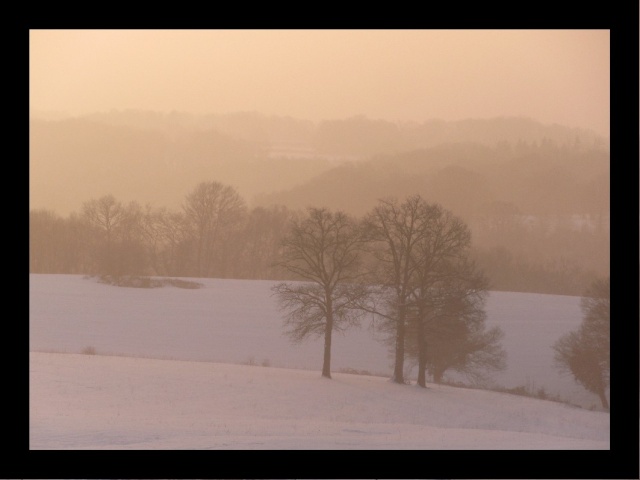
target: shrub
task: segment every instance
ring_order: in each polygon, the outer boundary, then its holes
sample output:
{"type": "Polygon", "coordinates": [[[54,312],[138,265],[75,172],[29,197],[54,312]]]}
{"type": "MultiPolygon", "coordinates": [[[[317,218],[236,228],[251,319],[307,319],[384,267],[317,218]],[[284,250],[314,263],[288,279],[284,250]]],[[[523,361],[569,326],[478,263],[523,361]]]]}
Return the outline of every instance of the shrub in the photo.
{"type": "Polygon", "coordinates": [[[365,375],[370,376],[371,374],[369,371],[365,370],[359,370],[352,368],[348,367],[344,367],[339,370],[340,373],[354,374],[357,375],[365,375]]]}
{"type": "Polygon", "coordinates": [[[86,346],[81,352],[82,354],[87,355],[95,355],[96,353],[96,351],[94,347],[92,346],[86,346]]]}
{"type": "Polygon", "coordinates": [[[537,397],[544,400],[548,398],[548,396],[544,387],[540,387],[537,391],[537,397]]]}
{"type": "Polygon", "coordinates": [[[125,287],[142,288],[159,288],[167,285],[179,288],[192,289],[196,289],[203,286],[201,283],[172,278],[152,279],[154,278],[139,276],[122,276],[100,275],[98,278],[98,282],[110,285],[125,287]]]}
{"type": "Polygon", "coordinates": [[[180,288],[190,289],[194,289],[201,288],[203,285],[197,282],[189,281],[178,279],[168,278],[163,280],[163,285],[171,285],[180,288]]]}

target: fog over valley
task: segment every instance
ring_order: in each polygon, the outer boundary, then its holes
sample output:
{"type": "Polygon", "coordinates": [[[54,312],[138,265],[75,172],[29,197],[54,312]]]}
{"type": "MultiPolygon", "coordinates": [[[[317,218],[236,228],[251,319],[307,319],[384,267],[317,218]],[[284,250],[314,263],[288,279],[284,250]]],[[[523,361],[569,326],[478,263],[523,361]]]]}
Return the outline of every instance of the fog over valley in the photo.
{"type": "Polygon", "coordinates": [[[611,157],[610,124],[610,32],[606,29],[549,30],[311,29],[97,30],[29,29],[29,449],[121,449],[610,450],[620,444],[611,441],[610,343],[611,157]]]}
{"type": "MultiPolygon", "coordinates": [[[[342,172],[339,168],[357,165],[362,173],[360,183],[367,184],[366,172],[388,165],[384,174],[405,175],[415,178],[413,186],[399,178],[400,185],[380,185],[362,200],[362,194],[341,200],[340,207],[355,212],[363,202],[404,190],[426,189],[427,185],[415,185],[417,173],[425,180],[448,167],[457,167],[479,175],[482,182],[492,181],[492,195],[482,199],[469,198],[458,190],[455,195],[467,203],[492,200],[515,201],[525,209],[534,210],[536,198],[514,199],[506,184],[517,175],[531,181],[530,177],[554,170],[568,170],[569,180],[585,188],[608,173],[608,140],[586,130],[547,125],[525,118],[499,118],[453,122],[435,121],[402,125],[383,120],[373,120],[360,116],[316,124],[287,117],[268,116],[257,113],[199,116],[177,113],[122,111],[55,121],[32,118],[30,141],[31,183],[31,205],[36,208],[46,207],[66,216],[90,196],[111,193],[127,201],[153,202],[157,206],[177,207],[188,190],[200,180],[209,179],[230,184],[253,204],[281,201],[293,206],[293,200],[257,198],[298,188],[310,189],[330,172],[342,172]],[[497,169],[510,177],[496,179],[497,169]]],[[[577,203],[584,198],[577,198],[572,206],[576,213],[584,213],[593,207],[577,203]]],[[[297,198],[298,206],[304,206],[313,199],[297,198]]],[[[554,210],[565,211],[568,206],[560,204],[554,210]]]]}
{"type": "MultiPolygon", "coordinates": [[[[58,120],[32,118],[30,136],[30,211],[49,212],[62,218],[81,213],[84,203],[112,194],[122,204],[134,202],[143,207],[181,212],[186,197],[200,183],[214,181],[234,188],[249,210],[281,208],[296,212],[310,206],[322,206],[361,216],[383,198],[417,194],[450,210],[471,225],[478,260],[495,274],[495,288],[514,291],[536,291],[542,293],[580,294],[589,279],[609,271],[609,142],[591,131],[541,123],[525,118],[478,119],[454,122],[432,121],[402,125],[359,117],[315,123],[291,118],[248,113],[209,115],[132,111],[112,112],[58,120]],[[556,278],[550,284],[549,270],[556,278]]],[[[238,271],[220,274],[245,278],[251,274],[238,271]]],[[[260,278],[273,278],[274,272],[263,272],[260,278]]],[[[41,229],[32,224],[34,237],[41,229]]]]}
{"type": "MultiPolygon", "coordinates": [[[[269,215],[273,222],[310,207],[324,207],[362,217],[381,199],[420,195],[425,201],[442,205],[471,227],[473,256],[490,273],[493,289],[579,295],[595,277],[609,274],[610,148],[609,132],[610,42],[608,30],[39,30],[30,30],[29,196],[32,239],[32,269],[39,273],[86,273],[87,268],[68,258],[64,267],[49,259],[35,245],[42,234],[55,244],[83,213],[86,204],[112,195],[115,204],[134,205],[150,214],[182,215],[187,197],[204,181],[231,187],[242,201],[248,238],[265,226],[269,215]]],[[[217,270],[218,277],[277,278],[277,274],[259,266],[248,269],[238,266],[217,270]]],[[[157,262],[147,273],[168,274],[157,262]]],[[[258,265],[273,261],[264,251],[258,265]]]]}

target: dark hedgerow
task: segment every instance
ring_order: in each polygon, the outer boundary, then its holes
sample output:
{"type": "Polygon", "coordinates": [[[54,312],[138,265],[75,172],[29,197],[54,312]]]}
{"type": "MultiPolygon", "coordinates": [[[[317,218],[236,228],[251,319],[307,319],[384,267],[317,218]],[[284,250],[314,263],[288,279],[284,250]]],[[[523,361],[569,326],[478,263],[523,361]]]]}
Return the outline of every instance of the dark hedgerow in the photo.
{"type": "Polygon", "coordinates": [[[111,285],[124,287],[141,288],[158,288],[166,286],[173,286],[178,288],[193,289],[201,288],[203,285],[197,282],[173,278],[155,278],[140,276],[132,276],[128,275],[124,276],[100,275],[97,282],[111,285]]]}

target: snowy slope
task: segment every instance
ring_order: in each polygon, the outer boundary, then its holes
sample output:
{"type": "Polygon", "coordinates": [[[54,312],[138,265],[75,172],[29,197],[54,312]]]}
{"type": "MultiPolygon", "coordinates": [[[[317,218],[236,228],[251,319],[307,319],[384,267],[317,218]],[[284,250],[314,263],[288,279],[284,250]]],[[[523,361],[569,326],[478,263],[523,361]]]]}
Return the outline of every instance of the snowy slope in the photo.
{"type": "MultiPolygon", "coordinates": [[[[30,350],[78,353],[88,346],[94,347],[98,353],[172,359],[241,363],[267,363],[274,367],[320,370],[322,365],[322,339],[311,340],[293,346],[282,333],[282,316],[271,293],[272,281],[193,279],[205,285],[200,289],[183,289],[172,287],[152,289],[127,288],[105,285],[79,275],[32,275],[30,279],[30,350]]],[[[575,329],[582,320],[578,297],[498,292],[492,292],[487,302],[488,324],[500,326],[505,333],[503,344],[507,352],[508,369],[493,376],[494,383],[510,387],[524,385],[536,392],[542,386],[548,394],[557,394],[573,403],[587,407],[600,405],[597,397],[575,383],[572,378],[560,375],[554,366],[551,346],[563,333],[575,329]]],[[[371,322],[366,320],[362,327],[334,337],[332,348],[332,371],[348,368],[384,375],[392,373],[392,362],[387,350],[369,327],[371,322]]]]}
{"type": "Polygon", "coordinates": [[[415,386],[394,384],[384,377],[337,374],[330,381],[311,371],[213,363],[72,354],[30,353],[30,449],[330,449],[334,450],[351,449],[476,449],[541,450],[609,449],[609,414],[547,401],[492,392],[437,386],[421,389],[415,386]]]}

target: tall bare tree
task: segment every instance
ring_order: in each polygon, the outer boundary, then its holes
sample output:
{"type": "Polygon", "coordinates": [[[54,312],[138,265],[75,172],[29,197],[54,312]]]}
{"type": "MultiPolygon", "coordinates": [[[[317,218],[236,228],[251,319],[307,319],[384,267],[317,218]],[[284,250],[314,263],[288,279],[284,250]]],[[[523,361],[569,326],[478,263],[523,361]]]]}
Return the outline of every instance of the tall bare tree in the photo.
{"type": "Polygon", "coordinates": [[[425,282],[414,290],[413,314],[410,324],[413,330],[409,344],[409,354],[418,358],[418,385],[426,387],[425,373],[428,369],[436,383],[441,383],[445,371],[452,369],[470,378],[475,382],[482,381],[487,371],[504,369],[506,355],[500,344],[503,334],[498,327],[487,329],[485,324],[486,316],[484,308],[488,283],[483,274],[475,269],[475,265],[463,257],[442,263],[429,282],[425,282]]]}
{"type": "Polygon", "coordinates": [[[286,311],[285,327],[287,333],[295,343],[311,336],[324,336],[324,347],[322,376],[331,378],[331,344],[333,331],[342,331],[358,322],[364,312],[357,308],[360,300],[367,292],[366,286],[358,283],[361,276],[360,265],[361,247],[364,241],[363,232],[357,222],[342,212],[332,212],[323,208],[308,208],[305,218],[292,220],[290,229],[282,243],[282,256],[278,264],[296,277],[300,282],[283,282],[272,287],[282,310],[286,311]]]}
{"type": "Polygon", "coordinates": [[[468,258],[471,241],[471,232],[467,225],[449,211],[437,204],[431,204],[424,207],[428,227],[426,235],[421,236],[412,252],[411,261],[415,263],[414,275],[410,291],[414,332],[412,340],[417,348],[418,368],[418,385],[426,387],[426,372],[428,364],[436,382],[440,381],[445,370],[453,368],[479,379],[481,369],[500,368],[503,364],[504,354],[497,343],[501,335],[499,331],[486,332],[484,328],[484,301],[489,282],[468,258]]]}
{"type": "Polygon", "coordinates": [[[161,243],[161,250],[159,254],[159,268],[165,275],[174,276],[186,276],[190,273],[188,269],[189,260],[188,248],[191,244],[189,242],[189,230],[185,214],[179,211],[177,212],[170,211],[165,208],[161,208],[155,214],[154,220],[161,243]]]}
{"type": "Polygon", "coordinates": [[[248,219],[239,235],[239,242],[241,249],[239,263],[239,273],[241,278],[262,279],[284,279],[278,276],[279,273],[273,264],[279,253],[283,238],[286,233],[288,224],[295,213],[282,206],[273,206],[271,207],[255,207],[249,212],[248,219]]]}
{"type": "Polygon", "coordinates": [[[410,299],[418,265],[412,258],[419,242],[429,234],[430,212],[426,203],[418,194],[407,198],[402,204],[395,199],[383,199],[365,218],[366,230],[375,260],[375,270],[374,275],[375,283],[385,292],[386,308],[376,307],[376,313],[392,322],[395,332],[395,357],[393,381],[397,383],[405,383],[404,374],[405,344],[407,318],[410,299]]]}
{"type": "Polygon", "coordinates": [[[246,203],[233,187],[212,181],[199,183],[192,192],[187,195],[183,208],[196,247],[195,256],[195,274],[199,277],[216,275],[216,260],[222,258],[219,251],[222,241],[242,220],[246,212],[246,203]]]}
{"type": "Polygon", "coordinates": [[[101,244],[100,267],[101,273],[111,274],[115,273],[115,265],[113,258],[114,243],[116,230],[124,220],[125,216],[125,209],[121,202],[117,201],[113,195],[106,195],[98,199],[93,199],[84,203],[82,208],[83,216],[88,223],[99,232],[100,236],[99,244],[101,244]]]}
{"type": "Polygon", "coordinates": [[[30,273],[69,273],[63,270],[62,254],[63,248],[64,233],[66,229],[65,220],[53,211],[44,209],[38,209],[29,211],[29,269],[30,273]]]}

